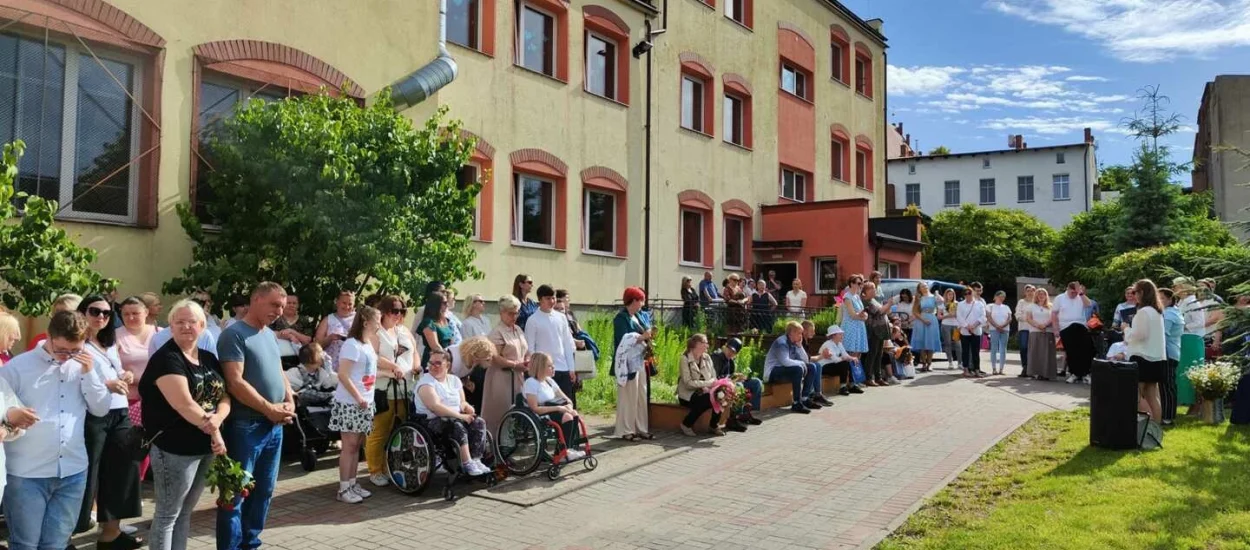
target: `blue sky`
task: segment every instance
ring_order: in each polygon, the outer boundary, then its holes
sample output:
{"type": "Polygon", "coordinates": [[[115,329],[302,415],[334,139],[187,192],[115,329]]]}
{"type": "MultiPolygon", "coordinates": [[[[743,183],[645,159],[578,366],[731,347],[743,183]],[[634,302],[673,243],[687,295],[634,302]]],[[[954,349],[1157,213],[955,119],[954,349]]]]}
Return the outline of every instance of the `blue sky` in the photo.
{"type": "Polygon", "coordinates": [[[1196,116],[1204,84],[1220,74],[1250,74],[1250,0],[841,0],[863,18],[883,18],[889,45],[889,120],[902,123],[923,151],[944,144],[955,152],[1005,148],[1008,134],[1023,134],[1030,147],[1081,142],[1083,127],[1092,127],[1099,144],[1098,161],[1106,165],[1130,162],[1136,141],[1125,134],[1121,122],[1142,106],[1136,96],[1143,85],[1160,85],[1175,112],[1182,115],[1182,131],[1167,140],[1177,161],[1191,157],[1196,116]]]}

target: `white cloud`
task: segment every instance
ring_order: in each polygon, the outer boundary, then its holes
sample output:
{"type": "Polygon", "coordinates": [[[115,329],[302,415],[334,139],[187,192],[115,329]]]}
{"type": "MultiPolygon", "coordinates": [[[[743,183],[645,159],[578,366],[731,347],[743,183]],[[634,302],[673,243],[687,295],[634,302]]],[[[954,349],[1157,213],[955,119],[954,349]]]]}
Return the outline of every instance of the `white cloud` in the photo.
{"type": "Polygon", "coordinates": [[[890,92],[901,96],[912,95],[930,95],[942,92],[953,84],[957,75],[965,72],[963,68],[945,66],[939,67],[924,66],[912,67],[903,67],[888,65],[887,72],[890,92]]]}
{"type": "Polygon", "coordinates": [[[1065,78],[1066,81],[1073,82],[1106,82],[1110,80],[1106,78],[1098,76],[1074,75],[1065,78]]]}
{"type": "Polygon", "coordinates": [[[1078,117],[1056,117],[1048,118],[1032,116],[1020,118],[1001,118],[984,120],[979,127],[988,129],[1021,133],[1051,134],[1079,134],[1085,128],[1090,128],[1096,132],[1117,132],[1119,127],[1111,121],[1078,117]]]}
{"type": "Polygon", "coordinates": [[[1250,46],[1250,0],[989,0],[986,5],[1003,13],[1037,23],[1061,27],[1066,31],[1102,43],[1116,58],[1136,62],[1153,62],[1188,56],[1204,56],[1225,48],[1250,46]]]}

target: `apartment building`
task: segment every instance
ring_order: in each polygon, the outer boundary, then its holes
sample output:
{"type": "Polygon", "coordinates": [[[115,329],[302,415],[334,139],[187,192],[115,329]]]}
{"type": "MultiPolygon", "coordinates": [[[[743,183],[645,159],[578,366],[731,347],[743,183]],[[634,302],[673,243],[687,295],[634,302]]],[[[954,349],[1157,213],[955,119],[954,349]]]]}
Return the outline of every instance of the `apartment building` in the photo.
{"type": "Polygon", "coordinates": [[[1025,210],[1056,229],[1063,228],[1077,213],[1088,211],[1095,200],[1094,187],[1098,178],[1094,136],[1088,127],[1081,143],[1030,148],[1020,135],[1008,136],[1009,148],[1001,150],[908,157],[888,160],[888,172],[895,208],[902,209],[913,204],[929,215],[971,204],[986,208],[1008,208],[1025,210]]]}
{"type": "Polygon", "coordinates": [[[142,0],[0,0],[0,76],[9,84],[0,93],[10,115],[3,140],[22,138],[29,144],[19,178],[24,189],[61,200],[60,223],[82,243],[99,251],[98,270],[121,281],[123,294],[156,289],[186,266],[191,253],[174,205],[212,200],[202,183],[207,167],[197,146],[204,131],[246,97],[279,98],[326,88],[364,100],[388,85],[401,83],[436,59],[459,68],[453,82],[400,102],[404,114],[421,122],[445,105],[478,145],[461,177],[482,182],[473,244],[484,280],[459,283],[460,290],[495,297],[508,292],[517,272],[567,287],[581,304],[616,300],[622,287],[649,281],[655,296],[677,297],[680,276],[779,267],[805,279],[822,272],[830,285],[851,272],[869,269],[879,252],[869,241],[868,217],[884,213],[885,41],[878,22],[865,22],[834,0],[451,0],[441,1],[377,0],[352,4],[323,0],[274,0],[266,2],[166,0],[157,5],[142,0]],[[448,57],[440,58],[439,35],[444,22],[448,57]],[[85,192],[81,188],[98,175],[106,182],[85,192]],[[649,174],[651,231],[645,232],[649,174]],[[654,154],[648,164],[645,152],[649,134],[654,154]]]}
{"type": "MultiPolygon", "coordinates": [[[[1235,150],[1250,151],[1250,75],[1219,75],[1205,86],[1197,118],[1198,126],[1193,154],[1192,186],[1195,192],[1209,191],[1213,193],[1215,214],[1220,220],[1228,222],[1250,222],[1250,214],[1246,210],[1250,205],[1250,170],[1245,169],[1250,159],[1235,150]]],[[[1243,238],[1250,237],[1250,232],[1243,227],[1234,227],[1234,232],[1243,238]]]]}

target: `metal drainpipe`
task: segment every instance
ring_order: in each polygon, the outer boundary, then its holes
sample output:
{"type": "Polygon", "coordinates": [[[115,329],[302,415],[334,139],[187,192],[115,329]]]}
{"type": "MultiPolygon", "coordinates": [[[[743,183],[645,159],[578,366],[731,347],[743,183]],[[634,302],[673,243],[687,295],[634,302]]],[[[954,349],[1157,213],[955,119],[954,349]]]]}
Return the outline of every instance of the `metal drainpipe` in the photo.
{"type": "Polygon", "coordinates": [[[439,90],[452,82],[458,74],[458,67],[446,47],[447,0],[440,0],[439,9],[439,29],[438,56],[429,63],[391,85],[394,111],[401,111],[421,103],[439,90]]]}

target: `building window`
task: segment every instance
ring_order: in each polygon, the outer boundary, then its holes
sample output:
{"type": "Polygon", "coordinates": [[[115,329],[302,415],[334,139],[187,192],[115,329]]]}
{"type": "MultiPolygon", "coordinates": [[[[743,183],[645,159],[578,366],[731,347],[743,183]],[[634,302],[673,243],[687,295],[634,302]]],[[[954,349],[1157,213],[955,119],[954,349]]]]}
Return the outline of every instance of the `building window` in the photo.
{"type": "Polygon", "coordinates": [[[856,163],[855,167],[856,171],[856,186],[866,189],[870,188],[869,183],[869,174],[868,176],[869,166],[868,153],[862,150],[857,150],[855,155],[856,163]]]}
{"type": "Polygon", "coordinates": [[[954,181],[946,181],[944,184],[944,206],[949,207],[959,206],[960,202],[960,182],[956,180],[954,181]]]}
{"type": "Polygon", "coordinates": [[[615,195],[599,191],[585,190],[584,195],[584,208],[585,232],[583,239],[587,250],[600,253],[613,254],[618,253],[615,249],[617,240],[616,229],[616,216],[617,208],[615,195]]]}
{"type": "Polygon", "coordinates": [[[139,94],[140,71],[134,61],[97,50],[94,54],[75,43],[61,45],[0,34],[0,89],[8,93],[6,105],[0,112],[0,137],[6,141],[21,139],[28,145],[17,169],[16,190],[58,201],[61,209],[57,216],[129,223],[137,222],[139,169],[131,160],[137,155],[139,114],[131,98],[139,94]]]}
{"type": "Polygon", "coordinates": [[[877,269],[881,274],[883,279],[895,279],[900,277],[899,265],[897,263],[889,262],[879,262],[877,269]]]}
{"type": "Polygon", "coordinates": [[[783,64],[781,70],[781,88],[787,92],[804,99],[810,99],[807,74],[803,70],[787,65],[783,64]]]}
{"type": "Polygon", "coordinates": [[[788,169],[782,169],[781,173],[780,190],[780,196],[787,199],[799,202],[805,202],[806,198],[806,179],[804,174],[788,169]]]}
{"type": "Polygon", "coordinates": [[[979,203],[983,205],[991,205],[995,204],[996,200],[995,180],[991,178],[986,179],[981,179],[979,183],[979,203]]]}
{"type": "Polygon", "coordinates": [[[751,26],[750,16],[751,0],[725,0],[725,16],[730,19],[744,26],[749,27],[751,26]]]}
{"type": "Polygon", "coordinates": [[[820,294],[832,294],[838,292],[838,261],[836,257],[818,258],[813,259],[813,270],[815,274],[815,287],[814,292],[820,294]]]}
{"type": "Polygon", "coordinates": [[[915,175],[916,173],[916,165],[913,163],[909,163],[908,166],[908,174],[911,175],[915,175]]]}
{"type": "Polygon", "coordinates": [[[1068,174],[1058,174],[1053,176],[1053,186],[1054,200],[1070,200],[1070,180],[1068,174]]]}
{"type": "Polygon", "coordinates": [[[991,167],[991,159],[987,157],[982,159],[982,168],[985,169],[990,169],[991,167]]]}
{"type": "Polygon", "coordinates": [[[855,60],[855,77],[856,79],[855,88],[858,93],[869,98],[873,98],[873,63],[871,55],[865,50],[857,46],[855,60]]]}
{"type": "Polygon", "coordinates": [[[920,184],[916,183],[910,183],[905,185],[905,203],[907,206],[914,205],[919,209],[920,203],[920,184]]]}
{"type": "Polygon", "coordinates": [[[704,223],[705,212],[688,209],[681,209],[681,262],[686,264],[703,265],[704,223]]]}
{"type": "Polygon", "coordinates": [[[745,223],[741,218],[725,216],[724,221],[724,269],[742,270],[743,266],[745,223]]]}
{"type": "Polygon", "coordinates": [[[448,41],[473,49],[480,49],[480,0],[450,0],[447,4],[446,32],[448,41]]]}
{"type": "Polygon", "coordinates": [[[586,33],[586,40],[585,65],[587,91],[614,100],[618,98],[617,85],[617,46],[615,42],[594,33],[586,33]]]}
{"type": "Polygon", "coordinates": [[[516,174],[514,178],[514,206],[513,216],[514,220],[513,237],[518,243],[533,245],[555,247],[555,229],[555,187],[554,183],[523,174],[516,174]]]}
{"type": "Polygon", "coordinates": [[[835,135],[831,143],[832,178],[845,182],[851,180],[847,171],[847,153],[849,150],[849,140],[835,135]]]}
{"type": "Polygon", "coordinates": [[[215,199],[215,195],[208,181],[213,170],[213,154],[211,143],[214,134],[220,131],[225,120],[232,116],[236,105],[251,98],[259,99],[266,102],[283,99],[285,96],[251,86],[234,83],[223,79],[203,78],[200,85],[198,103],[198,148],[196,155],[197,166],[194,184],[194,207],[197,218],[202,224],[215,225],[217,221],[209,214],[209,206],[215,199]]]}
{"type": "Polygon", "coordinates": [[[1018,197],[1017,202],[1022,203],[1029,203],[1034,202],[1034,176],[1019,176],[1017,182],[1018,197]]]}
{"type": "Polygon", "coordinates": [[[1056,155],[1056,164],[1065,164],[1066,162],[1065,153],[1063,152],[1057,152],[1056,155]]]}
{"type": "Polygon", "coordinates": [[[556,54],[557,48],[556,39],[556,17],[523,3],[518,20],[519,27],[517,36],[519,64],[528,69],[557,78],[556,67],[557,63],[556,54]]]}
{"type": "Polygon", "coordinates": [[[687,75],[682,77],[682,86],[681,99],[682,103],[681,118],[682,127],[699,132],[705,132],[705,109],[703,105],[705,82],[692,76],[687,75]]]}
{"type": "MultiPolygon", "coordinates": [[[[459,185],[463,188],[479,182],[479,167],[472,164],[465,164],[457,173],[457,180],[459,185]]],[[[473,220],[472,237],[476,239],[481,237],[481,196],[479,195],[475,200],[475,205],[473,215],[473,220]]]]}
{"type": "Polygon", "coordinates": [[[744,108],[745,104],[745,100],[739,97],[729,94],[725,94],[723,105],[723,127],[725,141],[742,146],[746,146],[744,127],[745,112],[744,108]]]}
{"type": "Polygon", "coordinates": [[[843,83],[847,83],[846,66],[846,44],[834,40],[831,44],[831,70],[833,79],[843,83]]]}

